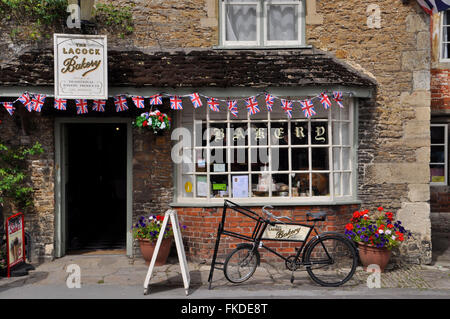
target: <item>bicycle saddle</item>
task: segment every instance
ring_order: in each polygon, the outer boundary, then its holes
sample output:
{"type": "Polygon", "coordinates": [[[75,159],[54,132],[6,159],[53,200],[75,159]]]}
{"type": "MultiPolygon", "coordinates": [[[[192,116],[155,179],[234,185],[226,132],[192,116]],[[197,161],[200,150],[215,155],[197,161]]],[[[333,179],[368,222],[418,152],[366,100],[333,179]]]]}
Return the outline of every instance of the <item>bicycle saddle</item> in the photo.
{"type": "Polygon", "coordinates": [[[327,212],[316,212],[314,213],[308,212],[306,215],[311,218],[313,218],[309,220],[312,221],[324,221],[326,220],[327,212]]]}

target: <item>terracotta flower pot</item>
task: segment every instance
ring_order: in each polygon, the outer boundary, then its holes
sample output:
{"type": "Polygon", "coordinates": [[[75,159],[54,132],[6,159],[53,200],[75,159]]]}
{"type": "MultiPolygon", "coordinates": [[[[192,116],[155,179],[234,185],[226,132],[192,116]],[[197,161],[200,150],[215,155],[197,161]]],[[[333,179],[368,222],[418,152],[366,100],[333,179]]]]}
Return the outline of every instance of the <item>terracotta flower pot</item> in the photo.
{"type": "Polygon", "coordinates": [[[384,248],[376,248],[378,247],[358,243],[359,253],[360,259],[365,271],[369,265],[375,264],[380,267],[381,272],[383,272],[388,263],[390,259],[391,254],[391,250],[384,248]]]}
{"type": "MultiPolygon", "coordinates": [[[[157,241],[151,241],[147,239],[139,239],[139,243],[141,252],[144,259],[147,265],[150,264],[157,241]]],[[[161,244],[155,264],[155,266],[161,266],[165,264],[167,260],[168,254],[169,256],[172,240],[172,238],[166,238],[162,240],[161,244]]]]}

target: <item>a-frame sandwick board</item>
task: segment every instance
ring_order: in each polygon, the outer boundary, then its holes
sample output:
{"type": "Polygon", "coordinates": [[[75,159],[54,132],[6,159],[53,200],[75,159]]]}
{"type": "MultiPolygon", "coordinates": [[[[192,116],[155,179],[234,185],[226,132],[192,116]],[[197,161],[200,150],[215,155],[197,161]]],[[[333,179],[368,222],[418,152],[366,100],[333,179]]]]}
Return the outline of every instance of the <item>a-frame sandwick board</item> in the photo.
{"type": "MultiPolygon", "coordinates": [[[[178,218],[177,214],[175,210],[167,210],[161,227],[160,234],[164,234],[170,217],[170,219],[174,235],[178,257],[180,264],[183,281],[186,294],[187,296],[189,293],[190,277],[185,253],[179,225],[178,218]]],[[[149,284],[162,240],[164,236],[159,236],[156,245],[149,267],[144,284],[144,295],[147,295],[149,292],[149,284]]]]}

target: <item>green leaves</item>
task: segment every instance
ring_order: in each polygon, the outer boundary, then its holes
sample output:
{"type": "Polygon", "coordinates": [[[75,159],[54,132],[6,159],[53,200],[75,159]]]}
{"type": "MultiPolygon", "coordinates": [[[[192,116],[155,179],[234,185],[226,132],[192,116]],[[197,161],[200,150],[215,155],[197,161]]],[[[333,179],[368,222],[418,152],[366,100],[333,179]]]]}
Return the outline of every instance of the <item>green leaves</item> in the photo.
{"type": "Polygon", "coordinates": [[[118,7],[112,4],[106,4],[98,3],[95,10],[96,18],[98,22],[108,27],[117,33],[123,38],[126,34],[130,34],[134,31],[132,14],[129,7],[118,7]]]}
{"type": "Polygon", "coordinates": [[[32,147],[26,148],[22,147],[14,148],[10,148],[0,142],[0,202],[3,202],[5,197],[11,198],[19,208],[24,208],[32,206],[33,203],[32,198],[33,189],[27,185],[27,165],[26,161],[27,157],[35,155],[42,154],[44,151],[41,144],[35,143],[32,147]]]}

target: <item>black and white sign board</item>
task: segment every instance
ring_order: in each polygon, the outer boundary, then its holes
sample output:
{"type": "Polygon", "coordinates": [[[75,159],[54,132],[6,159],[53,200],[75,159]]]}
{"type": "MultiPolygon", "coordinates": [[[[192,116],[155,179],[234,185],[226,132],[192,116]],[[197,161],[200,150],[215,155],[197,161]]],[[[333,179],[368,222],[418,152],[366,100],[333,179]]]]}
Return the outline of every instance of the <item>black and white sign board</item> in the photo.
{"type": "MultiPolygon", "coordinates": [[[[189,293],[190,277],[185,253],[179,225],[178,218],[176,211],[172,210],[167,210],[161,227],[160,234],[164,234],[164,232],[167,226],[169,219],[172,225],[176,247],[180,264],[183,281],[186,294],[187,296],[189,293]]],[[[149,284],[152,276],[153,270],[161,244],[163,236],[159,236],[156,245],[149,267],[144,284],[144,295],[147,295],[149,292],[149,284]]]]}

